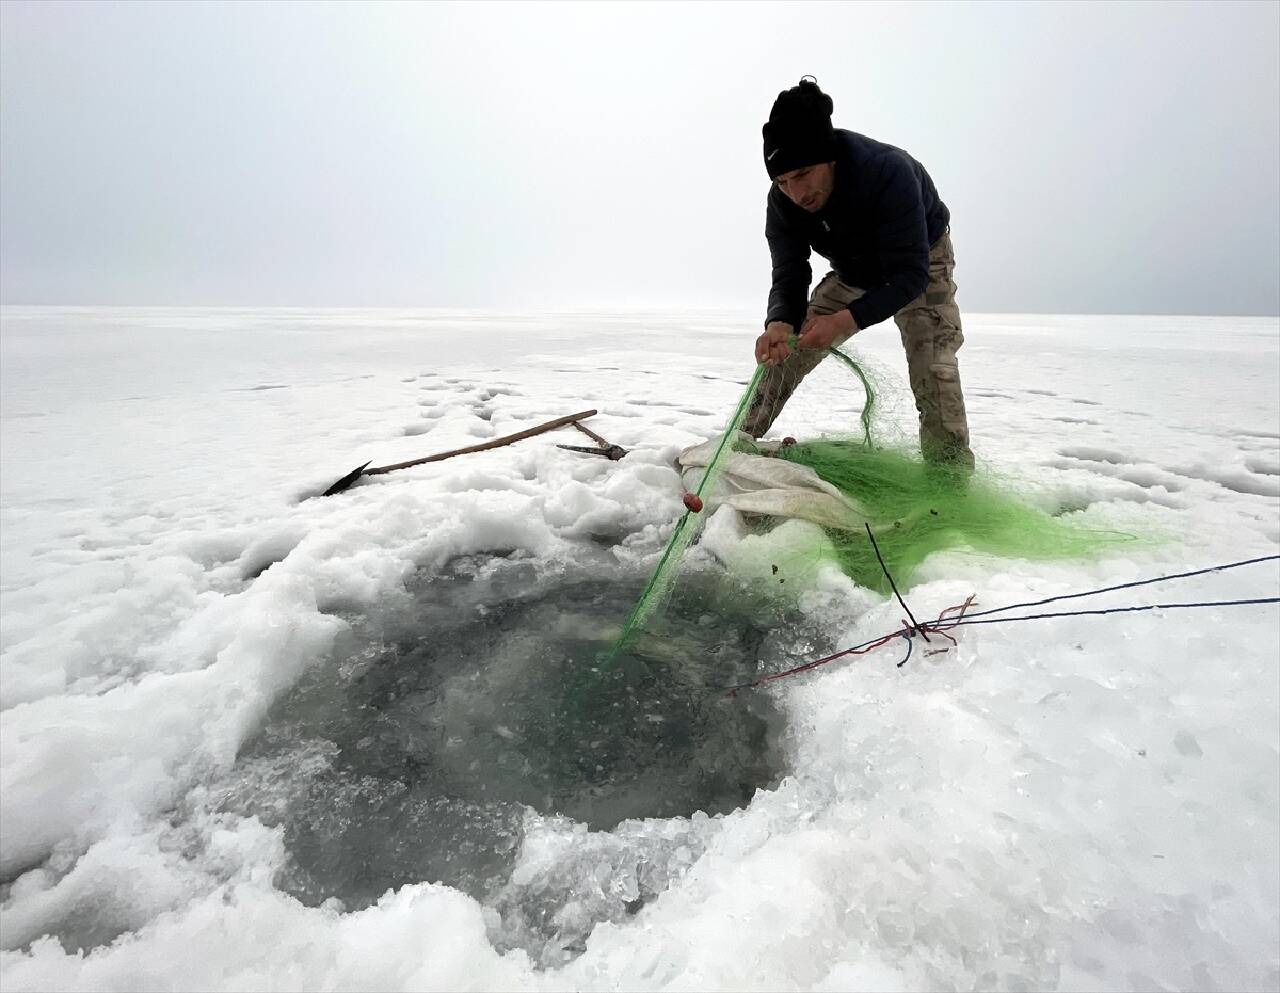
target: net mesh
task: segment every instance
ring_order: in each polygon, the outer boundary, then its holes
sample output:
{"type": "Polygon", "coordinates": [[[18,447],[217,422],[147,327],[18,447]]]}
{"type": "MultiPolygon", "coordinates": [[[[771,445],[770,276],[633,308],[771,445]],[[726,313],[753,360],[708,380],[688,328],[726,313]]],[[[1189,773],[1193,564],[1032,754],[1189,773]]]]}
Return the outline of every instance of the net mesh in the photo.
{"type": "MultiPolygon", "coordinates": [[[[756,451],[806,467],[845,496],[872,529],[885,562],[901,590],[909,587],[921,564],[934,552],[963,549],[978,554],[1037,560],[1059,560],[1089,557],[1116,543],[1133,541],[1133,535],[1088,528],[1047,514],[1026,500],[1026,485],[985,472],[924,462],[902,428],[905,406],[882,372],[845,350],[830,349],[834,362],[812,353],[793,355],[771,379],[761,364],[736,407],[694,492],[712,508],[728,456],[737,449],[756,451]],[[800,436],[833,421],[845,430],[817,438],[756,448],[740,433],[800,436]]],[[[702,528],[704,515],[687,512],[679,519],[656,567],[606,659],[611,665],[635,634],[653,622],[661,606],[674,595],[683,571],[693,567],[688,551],[702,528]]],[[[825,527],[827,541],[798,543],[793,552],[772,552],[774,567],[785,566],[790,573],[815,557],[830,559],[857,584],[885,593],[890,587],[861,522],[857,528],[825,527]]],[[[776,526],[777,520],[747,522],[758,531],[776,526]]]]}
{"type": "MultiPolygon", "coordinates": [[[[911,585],[920,564],[932,553],[962,547],[981,554],[1036,560],[1056,560],[1083,557],[1117,541],[1130,540],[1131,536],[1082,528],[1054,517],[1023,502],[991,479],[972,478],[930,465],[902,451],[874,448],[850,441],[820,440],[779,448],[775,456],[808,467],[864,508],[887,568],[902,589],[911,585]]],[[[864,530],[827,529],[840,568],[858,584],[886,593],[890,586],[864,530]]]]}

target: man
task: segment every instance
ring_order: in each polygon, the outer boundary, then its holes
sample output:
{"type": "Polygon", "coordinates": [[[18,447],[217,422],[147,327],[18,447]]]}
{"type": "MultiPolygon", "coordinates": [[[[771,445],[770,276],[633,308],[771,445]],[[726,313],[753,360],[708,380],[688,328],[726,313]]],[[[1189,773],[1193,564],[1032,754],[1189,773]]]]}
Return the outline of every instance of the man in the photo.
{"type": "Polygon", "coordinates": [[[800,381],[822,360],[828,348],[893,315],[900,331],[919,417],[921,451],[928,462],[968,472],[974,465],[956,354],[963,341],[959,311],[955,303],[954,258],[949,231],[949,212],[924,168],[903,150],[831,125],[832,101],[809,76],[780,94],[763,129],[765,166],[774,183],[768,197],[766,235],[772,258],[772,281],[765,331],[756,342],[756,360],[769,366],[743,427],[756,439],[767,431],[800,381]],[[808,298],[811,250],[827,258],[833,268],[808,298]],[[788,342],[798,332],[797,351],[788,342]]]}

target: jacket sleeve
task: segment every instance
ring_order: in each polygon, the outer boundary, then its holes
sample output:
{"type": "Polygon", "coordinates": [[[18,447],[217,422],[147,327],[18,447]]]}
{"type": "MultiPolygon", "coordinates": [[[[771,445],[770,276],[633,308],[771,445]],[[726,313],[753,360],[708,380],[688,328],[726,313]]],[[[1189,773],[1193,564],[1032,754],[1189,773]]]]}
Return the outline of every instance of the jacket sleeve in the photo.
{"type": "Polygon", "coordinates": [[[881,157],[879,174],[874,183],[876,232],[879,259],[887,280],[882,285],[868,289],[865,295],[848,306],[859,329],[865,329],[893,315],[926,290],[929,278],[929,249],[925,211],[920,184],[910,161],[902,154],[890,153],[881,157]]]}
{"type": "Polygon", "coordinates": [[[809,261],[811,250],[808,241],[794,231],[770,197],[766,220],[766,236],[772,260],[772,284],[768,300],[766,326],[773,321],[781,321],[790,324],[797,332],[801,328],[807,308],[808,293],[813,273],[809,261]]]}

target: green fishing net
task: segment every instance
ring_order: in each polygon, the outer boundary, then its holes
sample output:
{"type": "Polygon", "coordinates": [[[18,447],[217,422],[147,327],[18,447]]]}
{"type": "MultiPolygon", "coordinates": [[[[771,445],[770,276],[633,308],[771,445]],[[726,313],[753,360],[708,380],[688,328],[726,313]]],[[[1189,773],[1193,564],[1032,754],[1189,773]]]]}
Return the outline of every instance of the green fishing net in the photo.
{"type": "MultiPolygon", "coordinates": [[[[1083,528],[1049,515],[1020,500],[995,481],[978,476],[972,479],[928,465],[909,453],[838,440],[819,440],[778,448],[775,457],[809,467],[864,509],[886,568],[902,589],[911,586],[917,568],[931,553],[962,547],[978,553],[1019,559],[1052,560],[1079,558],[1129,536],[1083,528]]],[[[839,567],[858,584],[888,593],[890,586],[865,530],[827,529],[839,567]]]]}
{"type": "MultiPolygon", "coordinates": [[[[717,485],[734,450],[752,452],[806,467],[840,493],[856,519],[841,527],[825,526],[825,540],[802,542],[792,550],[772,548],[771,569],[795,573],[802,560],[828,559],[860,586],[888,593],[887,568],[902,591],[909,588],[922,562],[934,553],[950,550],[1028,560],[1061,560],[1087,557],[1135,536],[1087,527],[1046,513],[1026,497],[1031,484],[980,469],[973,474],[924,462],[904,426],[915,413],[865,360],[833,348],[830,357],[799,383],[768,434],[793,434],[802,440],[756,445],[739,433],[766,371],[761,365],[739,401],[694,492],[713,510],[717,502],[717,485]],[[835,421],[844,431],[805,438],[835,421]],[[882,568],[865,530],[873,531],[885,564],[882,568]],[[818,370],[826,376],[826,387],[818,380],[818,370]]],[[[612,660],[635,632],[644,628],[676,589],[706,514],[683,514],[609,656],[612,660]]],[[[778,520],[749,520],[746,525],[758,532],[779,526],[778,520]]]]}

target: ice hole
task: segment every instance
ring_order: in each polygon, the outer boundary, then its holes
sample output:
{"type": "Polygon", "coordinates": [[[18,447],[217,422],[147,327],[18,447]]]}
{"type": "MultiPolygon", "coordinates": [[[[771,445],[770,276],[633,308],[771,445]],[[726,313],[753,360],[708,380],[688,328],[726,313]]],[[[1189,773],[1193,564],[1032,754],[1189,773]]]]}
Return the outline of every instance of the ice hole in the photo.
{"type": "MultiPolygon", "coordinates": [[[[719,574],[686,577],[656,625],[606,668],[600,664],[641,589],[643,576],[548,574],[526,559],[458,559],[376,615],[362,618],[332,664],[316,668],[272,713],[265,728],[244,748],[222,806],[283,826],[291,865],[279,885],[311,905],[336,896],[349,911],[371,904],[389,888],[420,881],[444,882],[485,901],[511,902],[510,872],[518,856],[526,812],[561,815],[605,832],[627,819],[725,813],[746,804],[758,788],[775,786],[784,771],[781,713],[767,692],[726,697],[724,689],[758,675],[758,662],[813,647],[797,635],[800,619],[784,605],[754,599],[719,574]]],[[[654,892],[623,900],[632,913],[654,892]]]]}

